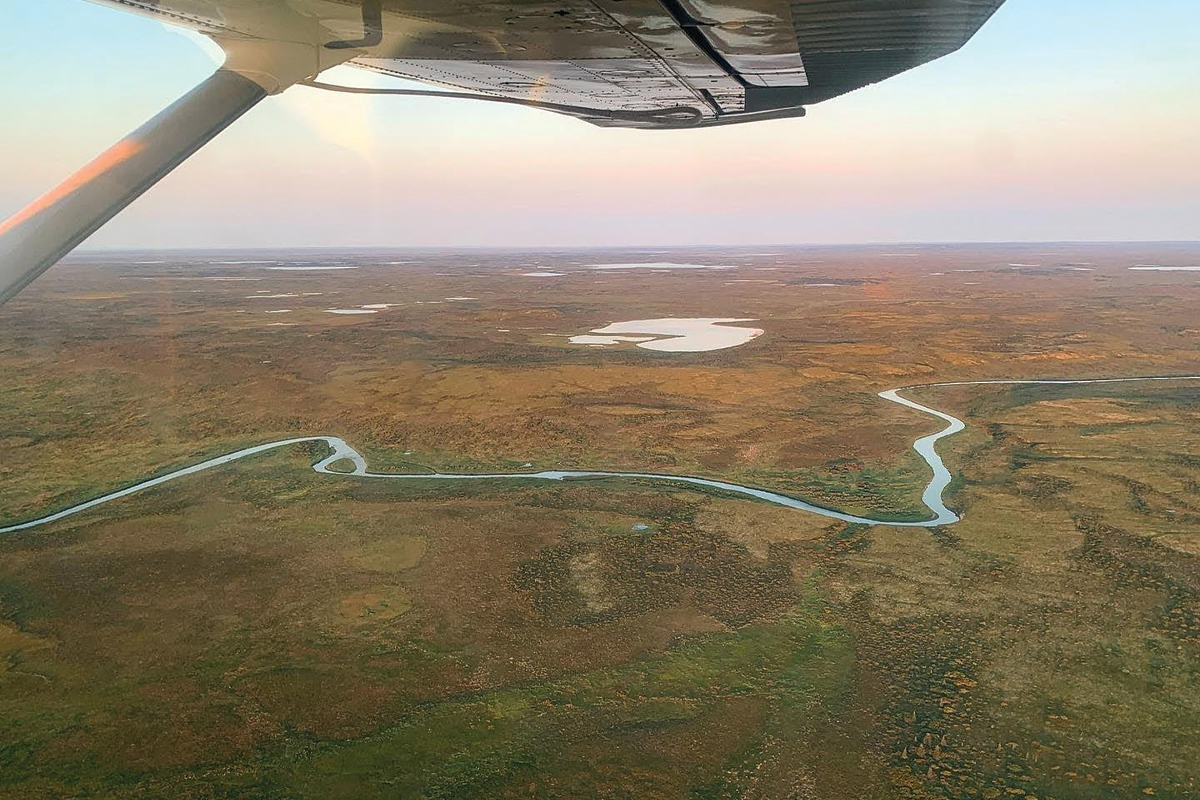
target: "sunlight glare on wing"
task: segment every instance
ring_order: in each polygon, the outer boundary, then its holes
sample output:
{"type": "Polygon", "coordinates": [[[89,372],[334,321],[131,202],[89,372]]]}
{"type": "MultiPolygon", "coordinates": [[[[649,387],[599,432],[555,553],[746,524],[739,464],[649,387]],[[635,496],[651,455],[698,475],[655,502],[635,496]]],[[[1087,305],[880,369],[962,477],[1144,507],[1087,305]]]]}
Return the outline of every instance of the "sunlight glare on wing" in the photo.
{"type": "MultiPolygon", "coordinates": [[[[276,101],[291,114],[299,119],[325,142],[350,151],[368,160],[373,160],[377,142],[371,122],[374,98],[361,95],[338,95],[299,88],[295,88],[279,96],[276,101]]],[[[332,83],[360,87],[374,88],[384,85],[386,78],[351,67],[337,66],[322,73],[322,79],[332,83]]],[[[212,39],[196,31],[165,23],[159,23],[166,29],[187,39],[202,49],[218,67],[226,59],[220,46],[212,39]]]]}

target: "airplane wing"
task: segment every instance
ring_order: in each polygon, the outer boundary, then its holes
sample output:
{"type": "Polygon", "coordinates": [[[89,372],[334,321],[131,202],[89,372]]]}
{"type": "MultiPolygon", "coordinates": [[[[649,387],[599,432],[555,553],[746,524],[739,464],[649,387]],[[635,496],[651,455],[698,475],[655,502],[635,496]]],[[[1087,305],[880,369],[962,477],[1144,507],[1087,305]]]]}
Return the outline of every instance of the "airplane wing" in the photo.
{"type": "MultiPolygon", "coordinates": [[[[957,50],[986,22],[1004,0],[92,0],[197,30],[218,41],[228,59],[213,77],[55,189],[0,225],[0,303],[4,302],[263,98],[300,83],[336,90],[361,91],[315,81],[322,71],[339,63],[441,87],[441,95],[522,104],[567,114],[604,126],[668,129],[699,127],[804,115],[805,107],[882,80],[957,50]]],[[[412,94],[412,89],[395,89],[387,93],[412,94]]]]}
{"type": "Polygon", "coordinates": [[[361,46],[350,64],[367,70],[477,94],[620,113],[626,116],[575,114],[601,125],[667,128],[695,125],[696,119],[652,116],[655,110],[688,107],[698,110],[700,125],[796,114],[805,106],[869,85],[957,50],[986,22],[1004,0],[310,0],[288,3],[278,0],[93,0],[148,14],[213,35],[277,39],[287,14],[263,13],[264,6],[301,6],[329,41],[361,46]],[[644,120],[628,115],[651,111],[644,120]]]}
{"type": "MultiPolygon", "coordinates": [[[[404,35],[405,25],[398,21],[396,38],[391,38],[386,14],[383,29],[392,52],[376,52],[350,62],[367,69],[410,79],[510,97],[532,96],[555,102],[627,112],[692,105],[704,115],[700,124],[754,120],[766,115],[797,115],[802,107],[863,87],[957,50],[981,27],[1004,0],[617,0],[539,0],[449,4],[439,0],[388,0],[385,9],[402,17],[437,20],[447,28],[404,35]]],[[[596,124],[644,127],[679,127],[670,123],[637,123],[591,116],[596,124]]]]}

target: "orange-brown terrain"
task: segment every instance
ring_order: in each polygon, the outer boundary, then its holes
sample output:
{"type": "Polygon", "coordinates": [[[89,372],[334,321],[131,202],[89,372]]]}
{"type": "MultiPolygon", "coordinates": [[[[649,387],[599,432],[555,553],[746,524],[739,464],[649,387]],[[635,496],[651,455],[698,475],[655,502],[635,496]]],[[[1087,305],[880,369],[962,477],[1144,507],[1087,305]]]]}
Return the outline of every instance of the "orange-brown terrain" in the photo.
{"type": "MultiPolygon", "coordinates": [[[[645,481],[387,483],[312,473],[320,446],[296,445],[173,482],[54,523],[0,537],[0,797],[1002,798],[1200,797],[1200,657],[1200,380],[1060,386],[925,387],[907,396],[965,420],[968,429],[938,445],[956,479],[947,498],[964,520],[932,529],[855,525],[754,501],[645,481]]],[[[507,472],[565,468],[692,474],[767,488],[834,508],[889,519],[922,519],[927,467],[909,448],[938,422],[875,396],[884,389],[948,381],[1200,375],[1200,273],[1129,268],[1200,265],[1200,246],[1044,244],[528,252],[456,251],[88,254],[59,265],[0,311],[0,527],[54,511],[166,471],[253,444],[319,433],[344,437],[379,471],[507,472]],[[568,340],[615,322],[664,317],[748,318],[763,334],[739,346],[703,352],[656,352],[626,341],[595,348],[568,340]],[[673,262],[730,269],[595,269],[594,264],[673,262]]]]}

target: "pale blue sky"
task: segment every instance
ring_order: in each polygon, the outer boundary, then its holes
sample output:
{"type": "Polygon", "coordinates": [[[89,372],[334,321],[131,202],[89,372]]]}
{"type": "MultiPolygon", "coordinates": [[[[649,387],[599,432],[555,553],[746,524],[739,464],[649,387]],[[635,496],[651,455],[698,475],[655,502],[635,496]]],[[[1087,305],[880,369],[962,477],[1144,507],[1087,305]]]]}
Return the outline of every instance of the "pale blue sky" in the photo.
{"type": "MultiPolygon", "coordinates": [[[[811,108],[808,118],[698,131],[660,132],[606,130],[544,112],[463,102],[399,98],[362,99],[296,89],[259,107],[94,237],[88,246],[545,245],[772,243],[910,241],[1200,239],[1200,4],[1193,0],[1009,0],[992,21],[958,54],[874,87],[811,108]]],[[[0,133],[0,218],[32,200],[206,76],[213,62],[199,46],[153,21],[81,0],[0,0],[0,106],[6,110],[0,133]]]]}

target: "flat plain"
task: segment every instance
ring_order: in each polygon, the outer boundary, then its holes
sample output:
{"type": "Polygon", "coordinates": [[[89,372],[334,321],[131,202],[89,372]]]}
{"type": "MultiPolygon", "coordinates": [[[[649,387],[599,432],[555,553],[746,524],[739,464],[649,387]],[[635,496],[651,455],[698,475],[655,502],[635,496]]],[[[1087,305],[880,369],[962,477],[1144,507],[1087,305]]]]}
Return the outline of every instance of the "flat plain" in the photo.
{"type": "MultiPolygon", "coordinates": [[[[947,498],[963,521],[931,529],[852,525],[755,501],[642,480],[434,482],[368,481],[311,472],[322,446],[297,445],[173,482],[49,525],[0,537],[0,797],[234,798],[1054,798],[1200,798],[1200,380],[1060,386],[923,386],[906,396],[965,420],[968,429],[938,445],[956,479],[947,498]]],[[[1200,273],[1130,267],[1200,265],[1200,245],[1034,244],[647,250],[93,253],[68,259],[0,310],[0,526],[18,522],[241,447],[294,436],[341,435],[379,471],[512,472],[564,468],[685,474],[753,485],[873,518],[922,519],[927,467],[909,448],[939,422],[876,397],[881,390],[951,381],[1200,375],[1200,273]],[[726,349],[685,353],[569,340],[615,323],[671,317],[740,319],[763,334],[726,349]]]]}

